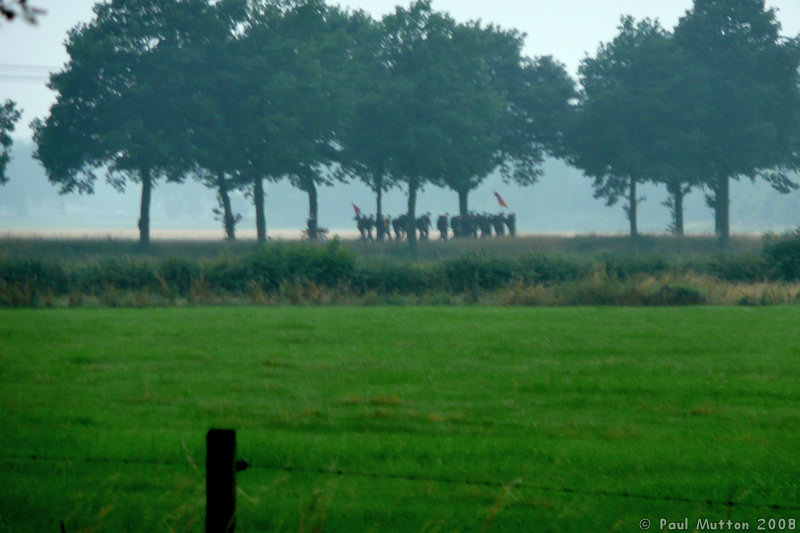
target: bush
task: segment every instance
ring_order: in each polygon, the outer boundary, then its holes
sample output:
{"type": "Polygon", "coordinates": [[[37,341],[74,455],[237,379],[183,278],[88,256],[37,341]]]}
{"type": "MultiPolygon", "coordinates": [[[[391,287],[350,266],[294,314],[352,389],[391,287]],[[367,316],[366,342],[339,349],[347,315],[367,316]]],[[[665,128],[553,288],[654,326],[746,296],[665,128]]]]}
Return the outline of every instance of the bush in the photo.
{"type": "Polygon", "coordinates": [[[760,281],[766,278],[768,270],[764,257],[755,255],[745,255],[735,256],[722,254],[710,261],[703,267],[700,270],[719,279],[735,282],[755,282],[760,281]]]}
{"type": "Polygon", "coordinates": [[[145,262],[136,262],[129,260],[107,259],[99,263],[89,265],[75,272],[75,284],[82,290],[89,293],[103,291],[109,287],[125,290],[141,290],[145,289],[156,291],[163,288],[153,264],[145,262]]]}
{"type": "Polygon", "coordinates": [[[341,284],[347,284],[351,281],[355,265],[355,258],[352,252],[342,249],[338,240],[334,239],[325,247],[310,245],[297,245],[291,246],[281,243],[263,249],[252,255],[246,260],[248,279],[259,283],[265,292],[276,292],[284,281],[308,281],[320,286],[331,287],[341,284]]]}
{"type": "Polygon", "coordinates": [[[697,305],[704,305],[707,301],[705,295],[697,288],[685,285],[664,285],[658,291],[653,294],[647,295],[643,300],[644,305],[661,306],[674,306],[697,305]]]}
{"type": "Polygon", "coordinates": [[[62,266],[54,263],[47,263],[37,260],[7,260],[0,264],[0,284],[18,286],[25,286],[40,290],[45,289],[57,292],[65,291],[69,281],[68,277],[62,266]]]}
{"type": "Polygon", "coordinates": [[[794,231],[785,235],[777,237],[771,236],[765,237],[763,253],[766,265],[770,275],[775,278],[788,281],[795,281],[800,280],[800,227],[794,231]]]}
{"type": "Polygon", "coordinates": [[[455,291],[474,292],[478,289],[491,290],[507,285],[513,278],[515,271],[512,260],[486,256],[472,253],[459,258],[444,261],[441,266],[444,285],[450,290],[455,291]]]}
{"type": "Polygon", "coordinates": [[[440,285],[441,276],[440,269],[433,266],[383,261],[364,264],[355,268],[351,284],[353,289],[363,294],[371,293],[380,294],[395,294],[406,293],[421,294],[440,285]]]}
{"type": "Polygon", "coordinates": [[[666,259],[658,256],[644,257],[620,257],[604,256],[601,260],[607,275],[610,277],[621,280],[626,280],[639,275],[654,275],[668,271],[670,266],[666,259]]]}
{"type": "Polygon", "coordinates": [[[202,277],[200,264],[196,261],[171,257],[163,260],[156,270],[160,279],[166,285],[165,290],[170,291],[174,288],[179,294],[184,296],[188,294],[193,283],[202,277]]]}
{"type": "Polygon", "coordinates": [[[207,285],[205,289],[215,289],[238,294],[244,293],[247,289],[250,282],[250,270],[247,264],[242,260],[233,260],[229,258],[222,258],[204,267],[202,274],[204,281],[207,285]]]}
{"type": "Polygon", "coordinates": [[[515,267],[516,271],[515,276],[526,285],[551,284],[573,281],[588,276],[592,270],[590,263],[573,259],[567,259],[560,257],[550,257],[539,254],[531,254],[517,259],[515,267]]]}

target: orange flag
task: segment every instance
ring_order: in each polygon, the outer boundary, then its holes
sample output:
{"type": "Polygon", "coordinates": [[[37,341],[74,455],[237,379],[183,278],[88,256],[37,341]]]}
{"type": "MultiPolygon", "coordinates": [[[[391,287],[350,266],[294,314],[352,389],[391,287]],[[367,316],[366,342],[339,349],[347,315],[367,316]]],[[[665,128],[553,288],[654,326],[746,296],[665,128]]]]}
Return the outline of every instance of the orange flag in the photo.
{"type": "Polygon", "coordinates": [[[499,205],[503,207],[508,208],[508,206],[507,204],[500,195],[496,192],[494,192],[494,194],[498,201],[499,205]]]}

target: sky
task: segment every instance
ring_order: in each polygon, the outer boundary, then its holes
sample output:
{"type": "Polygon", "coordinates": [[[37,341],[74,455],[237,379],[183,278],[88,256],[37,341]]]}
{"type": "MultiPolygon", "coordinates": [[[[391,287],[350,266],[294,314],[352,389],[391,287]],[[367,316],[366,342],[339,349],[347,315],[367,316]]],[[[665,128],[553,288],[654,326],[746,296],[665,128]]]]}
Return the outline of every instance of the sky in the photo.
{"type": "MultiPolygon", "coordinates": [[[[478,20],[527,33],[526,52],[530,57],[551,55],[566,65],[570,73],[575,77],[580,60],[588,54],[593,55],[600,43],[614,38],[621,15],[656,18],[667,28],[672,28],[691,5],[691,0],[432,0],[435,10],[448,12],[459,21],[478,20]]],[[[68,30],[77,24],[91,19],[94,0],[31,0],[31,5],[47,10],[37,26],[33,26],[17,21],[0,25],[0,101],[10,98],[18,102],[25,112],[13,137],[22,139],[30,138],[29,122],[35,118],[45,116],[54,99],[53,93],[46,88],[47,74],[60,68],[68,59],[63,46],[68,30]]],[[[800,35],[800,0],[767,0],[767,6],[776,8],[786,36],[800,35]]],[[[352,0],[338,3],[344,7],[364,10],[376,18],[394,10],[396,0],[352,0]]]]}

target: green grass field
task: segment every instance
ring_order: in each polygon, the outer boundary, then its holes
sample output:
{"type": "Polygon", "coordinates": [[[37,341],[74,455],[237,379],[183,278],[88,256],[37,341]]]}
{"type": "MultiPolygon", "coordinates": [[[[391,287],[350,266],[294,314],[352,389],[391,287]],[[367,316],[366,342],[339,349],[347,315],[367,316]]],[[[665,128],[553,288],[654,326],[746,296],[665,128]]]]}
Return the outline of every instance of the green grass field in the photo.
{"type": "Polygon", "coordinates": [[[58,532],[62,521],[67,531],[202,531],[205,511],[205,434],[210,427],[236,428],[240,456],[256,466],[238,475],[238,530],[242,532],[279,531],[639,531],[640,519],[681,521],[688,517],[691,531],[697,519],[747,521],[753,531],[766,517],[800,520],[800,306],[757,308],[401,308],[218,307],[147,309],[1,310],[0,326],[0,532],[58,532]]]}

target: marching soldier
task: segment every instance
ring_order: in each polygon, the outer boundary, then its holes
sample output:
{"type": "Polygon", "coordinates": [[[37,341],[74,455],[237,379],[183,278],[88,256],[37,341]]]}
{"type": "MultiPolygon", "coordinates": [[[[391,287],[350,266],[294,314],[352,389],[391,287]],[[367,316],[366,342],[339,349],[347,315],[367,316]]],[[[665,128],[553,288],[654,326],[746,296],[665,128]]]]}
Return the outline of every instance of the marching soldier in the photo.
{"type": "Polygon", "coordinates": [[[505,230],[504,219],[502,214],[491,215],[491,221],[495,232],[498,237],[503,237],[505,234],[505,230]]]}
{"type": "Polygon", "coordinates": [[[384,217],[382,222],[383,226],[383,234],[388,240],[392,240],[391,229],[391,217],[387,215],[387,216],[384,217]]]}
{"type": "Polygon", "coordinates": [[[426,213],[417,219],[416,226],[420,233],[420,240],[428,240],[431,226],[431,222],[430,213],[426,213]]]}
{"type": "Polygon", "coordinates": [[[372,230],[375,225],[375,220],[374,215],[370,215],[365,218],[364,223],[365,228],[367,235],[368,240],[373,241],[372,230]]]}
{"type": "Polygon", "coordinates": [[[462,218],[460,215],[456,215],[451,218],[450,224],[453,232],[454,238],[458,238],[463,235],[462,222],[462,218]]]}
{"type": "Polygon", "coordinates": [[[437,220],[437,228],[440,233],[440,240],[448,240],[449,213],[445,213],[444,215],[440,215],[437,220]]]}
{"type": "Polygon", "coordinates": [[[511,213],[505,217],[505,223],[508,228],[509,234],[512,237],[514,237],[516,233],[516,224],[515,213],[511,213]]]}
{"type": "Polygon", "coordinates": [[[364,219],[359,213],[354,217],[357,224],[357,228],[360,234],[361,241],[366,241],[366,229],[364,219]]]}
{"type": "Polygon", "coordinates": [[[477,216],[477,222],[480,232],[480,238],[491,238],[491,227],[490,220],[488,214],[484,212],[483,214],[477,216]]]}
{"type": "Polygon", "coordinates": [[[468,219],[468,227],[469,235],[473,238],[478,238],[478,230],[477,215],[472,211],[468,216],[467,221],[468,219]]]}
{"type": "Polygon", "coordinates": [[[399,241],[403,238],[406,232],[406,226],[408,217],[407,214],[401,214],[401,215],[392,220],[392,225],[395,235],[395,240],[399,241]]]}

